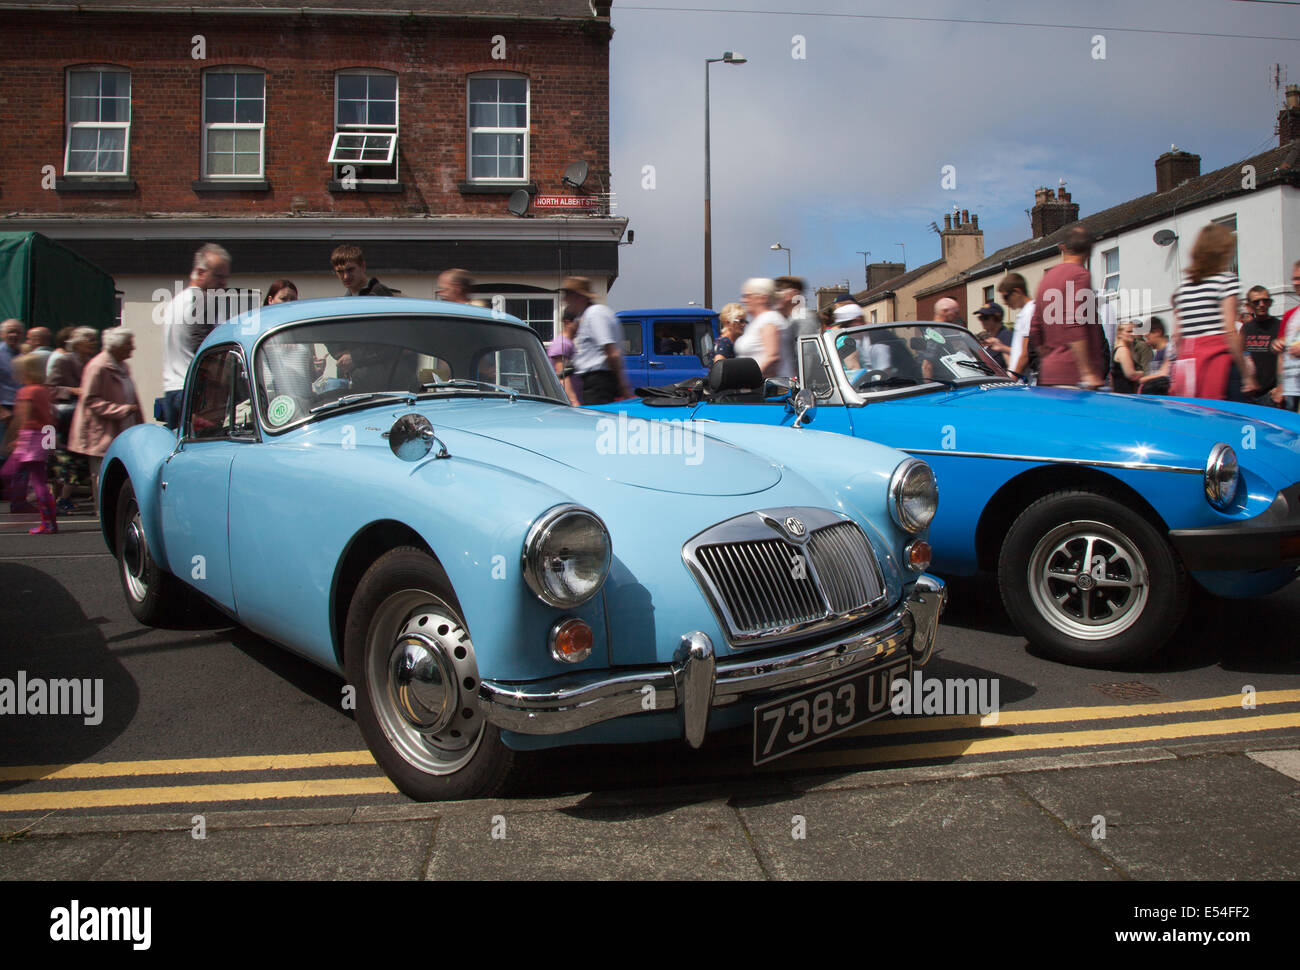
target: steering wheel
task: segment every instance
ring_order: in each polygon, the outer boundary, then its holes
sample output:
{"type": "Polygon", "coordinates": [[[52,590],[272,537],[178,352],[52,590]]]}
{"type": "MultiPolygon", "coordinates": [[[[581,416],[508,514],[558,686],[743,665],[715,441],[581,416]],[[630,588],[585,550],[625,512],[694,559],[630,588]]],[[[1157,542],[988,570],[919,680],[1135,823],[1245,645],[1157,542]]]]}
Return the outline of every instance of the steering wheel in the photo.
{"type": "Polygon", "coordinates": [[[856,389],[863,389],[869,384],[879,382],[887,381],[893,376],[887,370],[872,369],[867,371],[854,381],[852,386],[856,389]]]}

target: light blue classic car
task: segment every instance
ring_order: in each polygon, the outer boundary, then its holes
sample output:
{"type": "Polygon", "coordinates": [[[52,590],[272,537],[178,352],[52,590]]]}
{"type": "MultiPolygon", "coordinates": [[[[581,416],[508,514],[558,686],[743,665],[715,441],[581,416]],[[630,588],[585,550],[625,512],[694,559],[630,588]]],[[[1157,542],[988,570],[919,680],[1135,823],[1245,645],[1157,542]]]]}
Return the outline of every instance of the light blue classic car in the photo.
{"type": "Polygon", "coordinates": [[[355,690],[357,721],[371,750],[398,787],[416,799],[461,798],[501,791],[526,748],[683,738],[697,748],[710,730],[752,727],[757,764],[887,713],[890,684],[930,656],[946,590],[929,575],[925,533],[938,501],[928,464],[876,444],[770,428],[634,421],[569,406],[537,335],[516,319],[476,308],[404,298],[346,298],[289,303],[246,314],[209,334],[189,368],[180,435],[155,425],[132,428],[115,440],[103,465],[101,523],[133,614],[145,624],[163,623],[194,589],[241,624],[346,677],[355,690]]]}
{"type": "Polygon", "coordinates": [[[816,428],[885,443],[931,462],[944,501],[931,527],[935,569],[940,575],[965,576],[983,570],[997,571],[1004,603],[1013,622],[1029,640],[1062,661],[1097,666],[1141,660],[1167,642],[1184,616],[1190,578],[1210,593],[1230,597],[1262,596],[1291,583],[1300,567],[1300,416],[1250,405],[1025,386],[1007,373],[964,326],[921,322],[832,330],[799,343],[799,387],[809,400],[796,402],[788,382],[763,381],[753,360],[725,361],[703,385],[657,390],[642,401],[604,406],[633,415],[776,425],[813,424],[816,428]]]}

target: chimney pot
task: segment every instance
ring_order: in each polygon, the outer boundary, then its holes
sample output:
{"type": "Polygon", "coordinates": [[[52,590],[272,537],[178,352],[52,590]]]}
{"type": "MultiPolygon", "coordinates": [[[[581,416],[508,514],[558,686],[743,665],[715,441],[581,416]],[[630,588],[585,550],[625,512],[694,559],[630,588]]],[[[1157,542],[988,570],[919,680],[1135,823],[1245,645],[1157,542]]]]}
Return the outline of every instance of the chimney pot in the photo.
{"type": "Polygon", "coordinates": [[[1286,102],[1287,108],[1300,108],[1300,85],[1292,84],[1288,84],[1285,91],[1286,102]]]}
{"type": "Polygon", "coordinates": [[[969,215],[968,210],[963,209],[961,212],[961,220],[963,225],[969,225],[969,215]]]}
{"type": "Polygon", "coordinates": [[[978,215],[974,215],[971,217],[972,223],[972,227],[974,230],[978,230],[978,215]]]}
{"type": "Polygon", "coordinates": [[[951,214],[944,214],[944,227],[946,231],[952,229],[952,218],[951,214]]]}

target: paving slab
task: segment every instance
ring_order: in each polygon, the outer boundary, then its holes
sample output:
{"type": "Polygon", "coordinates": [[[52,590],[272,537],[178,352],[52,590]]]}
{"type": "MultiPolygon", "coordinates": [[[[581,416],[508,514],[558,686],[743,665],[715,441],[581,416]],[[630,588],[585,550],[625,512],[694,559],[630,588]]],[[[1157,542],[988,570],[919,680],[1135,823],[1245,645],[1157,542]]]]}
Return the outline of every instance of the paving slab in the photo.
{"type": "Polygon", "coordinates": [[[738,803],[738,808],[766,870],[775,878],[856,880],[961,879],[1116,879],[1120,875],[1099,856],[1002,778],[984,778],[908,784],[876,789],[820,791],[764,803],[738,803]]]}
{"type": "Polygon", "coordinates": [[[1267,751],[1247,752],[1248,757],[1293,779],[1300,781],[1300,750],[1281,750],[1279,751],[1267,751]]]}
{"type": "Polygon", "coordinates": [[[724,803],[718,801],[702,804],[632,808],[580,807],[551,812],[458,813],[442,819],[425,875],[430,880],[504,880],[519,881],[553,879],[631,880],[753,880],[765,878],[736,813],[724,803]]]}
{"type": "MultiPolygon", "coordinates": [[[[172,833],[151,832],[134,834],[118,843],[120,847],[91,872],[74,878],[109,880],[346,880],[350,881],[415,879],[420,875],[436,822],[393,822],[357,825],[278,826],[271,828],[208,829],[206,839],[193,839],[188,831],[172,833]]],[[[63,839],[31,840],[53,846],[63,839]]]]}
{"type": "Polygon", "coordinates": [[[82,881],[98,878],[97,874],[106,862],[121,851],[124,845],[131,845],[131,837],[118,834],[100,834],[96,835],[83,835],[73,838],[42,838],[29,835],[0,841],[0,881],[34,880],[39,881],[82,881]]]}
{"type": "Polygon", "coordinates": [[[1294,879],[1300,870],[1300,783],[1241,754],[1216,754],[1148,764],[1138,773],[1117,766],[1014,776],[1006,780],[1022,790],[1134,879],[1294,879]],[[1104,838],[1093,838],[1099,816],[1104,820],[1104,838]]]}

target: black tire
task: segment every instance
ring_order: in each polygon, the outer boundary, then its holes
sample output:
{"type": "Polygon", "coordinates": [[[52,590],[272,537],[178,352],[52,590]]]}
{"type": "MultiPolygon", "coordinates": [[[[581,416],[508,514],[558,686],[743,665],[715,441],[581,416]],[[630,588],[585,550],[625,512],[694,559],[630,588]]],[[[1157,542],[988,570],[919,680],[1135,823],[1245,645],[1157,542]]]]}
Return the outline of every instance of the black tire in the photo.
{"type": "Polygon", "coordinates": [[[349,605],[344,637],[345,672],[357,695],[356,720],[373,756],[400,790],[417,801],[452,800],[493,796],[505,791],[523,766],[519,755],[501,741],[499,729],[485,721],[476,701],[478,678],[477,659],[456,598],[444,571],[426,551],[404,546],[381,555],[364,574],[349,605]]]}
{"type": "Polygon", "coordinates": [[[182,583],[156,563],[149,549],[132,483],[127,479],[119,493],[115,513],[117,570],[129,609],[138,622],[147,626],[167,626],[185,612],[189,600],[187,591],[182,583]]]}
{"type": "Polygon", "coordinates": [[[1183,564],[1159,529],[1111,495],[1082,490],[1062,490],[1035,500],[1013,523],[1002,544],[998,565],[1000,591],[1011,620],[1026,638],[1053,658],[1070,664],[1093,667],[1137,663],[1157,651],[1172,635],[1185,615],[1189,582],[1183,564]],[[1082,568],[1089,554],[1092,568],[1082,568]]]}

